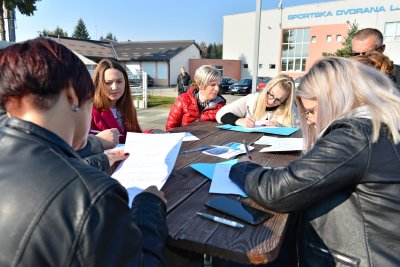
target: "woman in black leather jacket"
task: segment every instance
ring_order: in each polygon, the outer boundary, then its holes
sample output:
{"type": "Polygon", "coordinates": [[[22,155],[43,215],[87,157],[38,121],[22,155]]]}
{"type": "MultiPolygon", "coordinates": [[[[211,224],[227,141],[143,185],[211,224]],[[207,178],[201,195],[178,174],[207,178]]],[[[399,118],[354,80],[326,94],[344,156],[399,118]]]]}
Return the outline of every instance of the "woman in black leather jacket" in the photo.
{"type": "Polygon", "coordinates": [[[4,48],[0,53],[0,107],[6,111],[10,118],[5,118],[0,129],[0,266],[164,266],[164,249],[168,230],[165,222],[166,208],[164,195],[153,186],[136,196],[131,208],[129,209],[127,192],[118,182],[99,170],[90,166],[74,151],[85,145],[89,131],[94,87],[90,76],[84,64],[69,50],[56,42],[43,38],[39,38],[4,48]]]}
{"type": "Polygon", "coordinates": [[[400,96],[390,79],[373,68],[351,60],[342,58],[328,58],[316,63],[303,79],[297,91],[297,106],[302,117],[302,129],[305,142],[305,152],[302,157],[283,168],[264,168],[253,162],[247,161],[241,162],[233,166],[230,173],[230,178],[246,191],[248,195],[263,206],[279,212],[302,211],[302,217],[299,229],[298,252],[300,266],[400,266],[400,234],[398,230],[398,224],[400,220],[400,96]]]}

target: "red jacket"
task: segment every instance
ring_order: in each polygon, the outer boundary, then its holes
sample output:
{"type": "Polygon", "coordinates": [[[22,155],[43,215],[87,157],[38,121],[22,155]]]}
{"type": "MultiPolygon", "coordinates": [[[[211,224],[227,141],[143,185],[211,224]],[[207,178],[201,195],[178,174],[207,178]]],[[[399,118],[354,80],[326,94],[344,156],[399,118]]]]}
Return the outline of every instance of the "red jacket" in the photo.
{"type": "Polygon", "coordinates": [[[168,131],[174,128],[192,123],[192,122],[203,121],[216,121],[216,114],[220,108],[221,108],[226,104],[226,100],[220,95],[217,95],[217,97],[211,101],[207,107],[200,113],[195,95],[199,90],[196,88],[190,88],[187,92],[182,94],[178,96],[170,110],[168,118],[166,124],[166,130],[168,131]]]}
{"type": "Polygon", "coordinates": [[[120,138],[119,143],[125,143],[126,135],[127,133],[121,129],[121,128],[116,120],[113,115],[111,109],[108,109],[104,111],[100,111],[93,107],[92,112],[91,130],[97,130],[102,131],[107,129],[116,128],[117,128],[120,134],[121,134],[120,138]]]}

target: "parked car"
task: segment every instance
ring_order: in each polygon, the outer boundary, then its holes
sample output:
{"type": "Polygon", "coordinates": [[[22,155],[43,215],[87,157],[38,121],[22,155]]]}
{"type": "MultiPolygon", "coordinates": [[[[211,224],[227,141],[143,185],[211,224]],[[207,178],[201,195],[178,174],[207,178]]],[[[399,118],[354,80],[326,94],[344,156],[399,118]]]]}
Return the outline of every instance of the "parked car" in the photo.
{"type": "Polygon", "coordinates": [[[230,86],[229,87],[229,92],[231,95],[238,94],[247,94],[251,93],[252,89],[252,79],[244,79],[240,80],[236,83],[230,86]]]}
{"type": "Polygon", "coordinates": [[[221,94],[224,94],[229,93],[229,86],[237,82],[237,80],[229,77],[223,77],[221,80],[220,89],[219,89],[221,94]]]}
{"type": "MultiPolygon", "coordinates": [[[[141,73],[137,74],[133,74],[129,73],[128,76],[129,81],[129,85],[132,87],[137,87],[142,86],[143,82],[142,79],[142,75],[141,73]]],[[[147,87],[153,87],[154,85],[154,81],[152,77],[148,74],[147,75],[147,87]]]]}
{"type": "Polygon", "coordinates": [[[257,91],[262,91],[260,90],[264,89],[267,84],[272,78],[270,77],[259,77],[258,80],[257,91]]]}

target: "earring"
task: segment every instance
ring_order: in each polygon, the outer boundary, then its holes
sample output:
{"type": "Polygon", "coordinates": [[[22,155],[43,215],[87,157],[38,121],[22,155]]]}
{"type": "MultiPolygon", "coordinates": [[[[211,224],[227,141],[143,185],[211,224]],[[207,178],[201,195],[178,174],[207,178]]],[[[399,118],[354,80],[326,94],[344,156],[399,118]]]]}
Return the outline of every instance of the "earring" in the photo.
{"type": "Polygon", "coordinates": [[[73,112],[76,112],[80,110],[79,106],[77,105],[72,105],[71,108],[73,112]]]}

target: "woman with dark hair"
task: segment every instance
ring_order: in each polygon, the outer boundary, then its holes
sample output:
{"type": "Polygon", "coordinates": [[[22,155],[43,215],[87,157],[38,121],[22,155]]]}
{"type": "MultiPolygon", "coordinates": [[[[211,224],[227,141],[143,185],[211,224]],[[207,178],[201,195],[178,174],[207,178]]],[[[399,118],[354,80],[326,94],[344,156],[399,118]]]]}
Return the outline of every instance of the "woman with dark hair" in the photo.
{"type": "Polygon", "coordinates": [[[123,67],[118,63],[109,59],[103,59],[98,64],[94,72],[93,81],[96,88],[93,104],[91,130],[103,130],[112,128],[116,128],[121,135],[120,140],[121,143],[125,143],[126,136],[127,132],[142,132],[138,122],[136,110],[133,104],[127,73],[123,67]]]}
{"type": "MultiPolygon", "coordinates": [[[[85,66],[75,54],[60,44],[46,38],[39,38],[15,44],[0,51],[0,108],[7,112],[0,129],[0,214],[0,259],[1,265],[10,266],[164,266],[164,249],[167,232],[165,217],[166,209],[164,195],[154,187],[150,187],[136,197],[129,209],[127,192],[118,182],[99,170],[88,165],[75,151],[85,146],[89,132],[92,108],[92,101],[95,89],[85,66]]],[[[128,157],[121,152],[120,160],[128,157]]]]}

